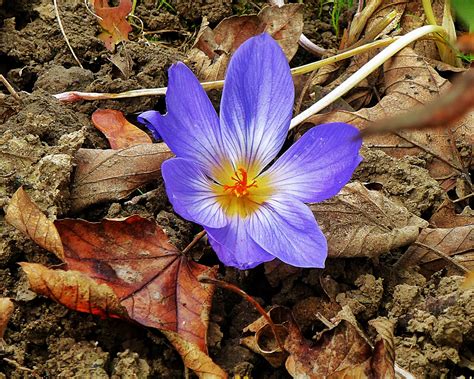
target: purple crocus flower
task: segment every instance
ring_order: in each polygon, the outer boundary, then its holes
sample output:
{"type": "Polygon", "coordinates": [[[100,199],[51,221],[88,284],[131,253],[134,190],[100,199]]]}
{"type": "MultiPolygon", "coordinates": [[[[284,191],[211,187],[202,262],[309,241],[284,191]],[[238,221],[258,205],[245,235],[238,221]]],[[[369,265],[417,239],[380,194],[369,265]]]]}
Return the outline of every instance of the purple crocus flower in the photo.
{"type": "Polygon", "coordinates": [[[234,53],[227,70],[221,104],[221,113],[219,117],[196,77],[182,62],[178,63],[169,68],[169,84],[166,96],[167,114],[151,111],[142,113],[139,119],[164,140],[177,157],[163,162],[162,171],[168,196],[176,212],[186,219],[202,225],[207,232],[210,243],[221,261],[226,265],[247,269],[275,258],[294,266],[303,267],[323,267],[327,253],[327,242],[306,202],[319,202],[334,196],[348,181],[362,158],[358,154],[361,144],[356,127],[341,123],[325,124],[312,128],[269,167],[284,143],[290,124],[294,99],[294,87],[288,63],[279,45],[267,33],[246,40],[234,53]]]}

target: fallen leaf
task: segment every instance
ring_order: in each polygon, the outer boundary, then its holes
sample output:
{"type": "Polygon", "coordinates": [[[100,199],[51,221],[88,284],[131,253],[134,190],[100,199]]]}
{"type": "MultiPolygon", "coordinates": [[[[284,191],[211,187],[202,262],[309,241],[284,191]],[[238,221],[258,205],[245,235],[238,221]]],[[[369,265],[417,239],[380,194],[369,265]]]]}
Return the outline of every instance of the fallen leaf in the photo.
{"type": "Polygon", "coordinates": [[[435,229],[429,228],[423,230],[420,234],[415,244],[409,247],[397,265],[405,267],[415,265],[419,265],[424,272],[428,273],[432,273],[450,265],[450,263],[443,256],[451,257],[455,261],[470,270],[474,270],[474,223],[469,225],[450,228],[439,228],[435,229]]]}
{"type": "Polygon", "coordinates": [[[462,226],[466,226],[474,223],[474,219],[472,215],[465,215],[456,213],[454,204],[450,199],[445,199],[441,205],[437,208],[429,220],[430,224],[437,228],[450,228],[462,226]]]}
{"type": "Polygon", "coordinates": [[[98,129],[105,135],[109,142],[112,149],[117,150],[141,144],[151,144],[152,142],[151,138],[143,131],[136,126],[127,121],[122,112],[110,109],[97,109],[92,115],[92,120],[97,129],[98,129]]]}
{"type": "Polygon", "coordinates": [[[128,35],[132,30],[132,28],[126,19],[132,10],[132,0],[121,0],[118,6],[114,7],[110,7],[107,0],[95,0],[93,8],[95,13],[98,17],[98,23],[104,31],[97,37],[102,40],[108,50],[113,51],[116,44],[117,44],[123,41],[128,41],[128,35]]]}
{"type": "Polygon", "coordinates": [[[333,326],[322,331],[315,341],[309,341],[303,336],[290,311],[283,307],[275,307],[268,313],[275,325],[286,331],[280,335],[286,339],[284,343],[285,355],[278,350],[274,335],[269,332],[269,326],[263,316],[247,327],[243,332],[250,332],[254,334],[244,338],[244,344],[254,351],[269,359],[270,353],[280,353],[280,361],[276,360],[277,356],[273,355],[275,367],[283,362],[282,357],[288,356],[285,363],[286,369],[293,378],[304,378],[308,379],[325,378],[394,378],[394,348],[393,323],[386,319],[372,320],[371,325],[376,329],[377,335],[374,349],[371,348],[371,344],[357,324],[355,318],[348,307],[344,307],[332,321],[333,326]],[[262,344],[262,340],[258,340],[258,336],[266,333],[268,340],[262,344]],[[266,351],[268,345],[272,351],[266,351]],[[275,314],[280,317],[274,319],[275,314]]]}
{"type": "Polygon", "coordinates": [[[420,233],[420,229],[429,226],[426,221],[412,214],[405,208],[394,203],[379,192],[367,190],[362,184],[356,182],[349,184],[342,189],[338,195],[321,203],[309,205],[328,241],[328,251],[329,257],[376,257],[396,248],[408,245],[415,241],[420,233]]]}
{"type": "Polygon", "coordinates": [[[216,80],[223,79],[230,58],[234,51],[245,41],[251,37],[264,32],[269,33],[277,41],[290,61],[298,49],[298,41],[303,29],[303,6],[299,4],[288,4],[281,7],[275,6],[269,6],[262,9],[258,15],[235,16],[224,19],[212,30],[204,20],[193,48],[190,52],[189,57],[196,65],[197,76],[202,80],[216,80]]]}
{"type": "Polygon", "coordinates": [[[378,318],[369,321],[368,324],[374,328],[377,333],[371,365],[372,369],[373,369],[375,378],[395,378],[395,352],[394,329],[394,323],[383,317],[378,318]]]}
{"type": "Polygon", "coordinates": [[[64,245],[65,259],[69,270],[79,271],[86,274],[99,283],[107,284],[118,297],[122,305],[126,308],[130,318],[144,325],[178,333],[188,341],[197,345],[202,351],[206,352],[206,341],[207,320],[212,294],[212,286],[199,283],[198,278],[203,275],[212,276],[214,271],[208,267],[200,265],[188,260],[178,249],[169,243],[166,235],[155,222],[136,216],[132,216],[122,220],[104,220],[98,223],[68,219],[55,221],[55,223],[64,245]]]}
{"type": "Polygon", "coordinates": [[[201,377],[223,378],[226,374],[207,356],[206,335],[214,286],[198,282],[201,276],[214,277],[217,270],[192,262],[169,242],[166,235],[156,222],[135,216],[119,220],[103,220],[98,223],[70,219],[58,220],[55,224],[63,242],[67,271],[49,269],[39,264],[21,263],[33,290],[75,310],[94,314],[104,317],[117,317],[135,321],[145,326],[161,329],[182,356],[184,363],[201,377]]]}
{"type": "Polygon", "coordinates": [[[14,308],[13,302],[8,298],[0,298],[0,341],[2,340],[8,323],[13,312],[14,308]]]}
{"type": "Polygon", "coordinates": [[[192,343],[187,340],[178,334],[170,331],[162,331],[162,332],[174,346],[183,359],[185,366],[193,370],[197,374],[199,378],[206,379],[218,379],[227,378],[227,374],[218,366],[214,363],[210,357],[192,343]]]}
{"type": "Polygon", "coordinates": [[[118,150],[79,149],[75,156],[76,170],[73,178],[70,198],[72,211],[76,211],[100,202],[123,199],[136,189],[145,184],[160,177],[161,163],[173,155],[164,143],[157,144],[141,144],[118,150]]]}
{"type": "Polygon", "coordinates": [[[53,221],[49,220],[25,192],[21,186],[13,195],[9,203],[5,218],[6,221],[31,239],[41,247],[53,253],[62,260],[64,257],[63,246],[59,235],[54,225],[53,221]]]}
{"type": "Polygon", "coordinates": [[[37,293],[47,297],[76,311],[90,313],[99,316],[103,318],[107,317],[128,319],[127,312],[120,302],[116,295],[110,287],[104,284],[100,284],[92,278],[81,272],[73,271],[54,270],[46,267],[41,264],[22,262],[20,264],[28,279],[31,289],[37,293]]]}
{"type": "MultiPolygon", "coordinates": [[[[345,122],[353,125],[362,130],[375,121],[381,120],[386,117],[411,111],[413,107],[425,104],[436,97],[441,95],[450,87],[450,83],[439,74],[410,48],[405,48],[384,65],[385,95],[378,104],[370,108],[365,108],[355,112],[339,111],[316,115],[308,119],[307,123],[312,125],[330,122],[345,122]]],[[[433,129],[403,131],[368,137],[365,141],[367,147],[381,149],[388,154],[397,157],[427,153],[431,154],[434,158],[426,163],[432,177],[440,179],[446,177],[460,175],[466,171],[455,144],[456,138],[470,141],[474,139],[474,131],[466,117],[449,128],[444,127],[433,129]]],[[[303,133],[310,125],[298,129],[299,134],[303,133]]]]}

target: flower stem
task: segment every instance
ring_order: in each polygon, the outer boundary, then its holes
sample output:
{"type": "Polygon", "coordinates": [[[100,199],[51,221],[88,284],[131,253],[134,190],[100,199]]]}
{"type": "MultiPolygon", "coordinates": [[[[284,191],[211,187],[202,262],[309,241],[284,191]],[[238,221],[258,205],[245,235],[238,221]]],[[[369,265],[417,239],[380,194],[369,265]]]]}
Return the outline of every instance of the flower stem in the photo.
{"type": "Polygon", "coordinates": [[[311,116],[317,113],[348,92],[364,79],[378,68],[399,51],[413,42],[427,34],[434,33],[440,33],[444,34],[444,28],[434,25],[427,25],[414,30],[401,37],[383,50],[363,66],[356,72],[327,95],[318,101],[310,107],[292,119],[290,126],[290,130],[311,116]]]}

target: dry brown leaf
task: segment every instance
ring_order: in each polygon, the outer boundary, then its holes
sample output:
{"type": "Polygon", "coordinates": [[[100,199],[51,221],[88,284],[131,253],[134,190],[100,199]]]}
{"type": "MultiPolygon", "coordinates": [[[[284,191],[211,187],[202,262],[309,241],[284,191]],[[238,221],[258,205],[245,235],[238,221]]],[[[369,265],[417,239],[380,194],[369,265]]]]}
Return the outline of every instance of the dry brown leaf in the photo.
{"type": "Polygon", "coordinates": [[[99,202],[117,200],[124,198],[141,186],[159,177],[162,162],[173,155],[164,143],[156,144],[142,144],[119,150],[79,149],[75,157],[75,162],[77,166],[73,180],[71,191],[71,208],[76,211],[99,202]]]}
{"type": "Polygon", "coordinates": [[[281,7],[275,6],[266,7],[257,15],[232,16],[223,20],[213,30],[208,27],[206,21],[202,25],[194,46],[189,55],[191,61],[195,63],[198,77],[202,80],[216,80],[223,79],[229,61],[232,54],[242,43],[251,37],[264,32],[269,33],[277,41],[290,61],[298,49],[298,41],[303,29],[303,8],[301,4],[288,4],[281,7]]]}
{"type": "Polygon", "coordinates": [[[0,343],[3,338],[6,328],[14,309],[14,305],[12,301],[8,298],[0,298],[0,343]]]}
{"type": "Polygon", "coordinates": [[[452,258],[458,263],[470,270],[474,270],[474,223],[469,225],[451,228],[425,229],[420,233],[416,243],[426,245],[427,247],[414,244],[406,251],[400,262],[403,266],[419,265],[427,273],[432,273],[450,265],[448,261],[440,255],[445,255],[452,258]]]}
{"type": "Polygon", "coordinates": [[[324,377],[333,379],[350,378],[394,378],[394,350],[393,323],[386,319],[381,318],[370,322],[377,332],[375,348],[371,349],[371,343],[360,328],[353,314],[347,306],[342,309],[332,321],[335,325],[320,333],[316,341],[309,341],[304,338],[290,311],[283,307],[275,306],[267,313],[278,328],[280,336],[284,341],[284,353],[280,350],[271,329],[263,316],[245,328],[242,332],[251,334],[242,339],[241,343],[265,358],[275,367],[279,367],[287,356],[285,365],[289,373],[295,378],[315,379],[324,377]]]}
{"type": "Polygon", "coordinates": [[[369,325],[373,327],[377,333],[372,360],[371,366],[374,372],[376,378],[395,378],[395,372],[394,368],[395,364],[395,352],[394,329],[394,323],[386,318],[379,318],[369,321],[369,325]]]}
{"type": "Polygon", "coordinates": [[[199,378],[206,379],[218,379],[227,378],[227,374],[217,365],[213,362],[211,358],[202,351],[199,347],[183,338],[177,333],[169,331],[162,331],[162,332],[174,346],[183,359],[185,366],[193,370],[199,378]]]}
{"type": "Polygon", "coordinates": [[[393,249],[411,244],[418,238],[420,228],[427,227],[428,223],[424,220],[412,214],[405,208],[396,204],[377,191],[369,191],[361,183],[350,183],[342,189],[338,195],[321,203],[311,204],[310,206],[328,241],[328,251],[329,257],[358,257],[363,256],[376,257],[393,249]]]}
{"type": "Polygon", "coordinates": [[[432,216],[429,221],[431,225],[437,228],[450,228],[462,226],[466,226],[474,223],[474,217],[469,215],[457,214],[455,211],[455,207],[453,202],[449,199],[445,199],[432,216]]]}
{"type": "Polygon", "coordinates": [[[9,203],[5,218],[7,222],[26,235],[43,248],[53,253],[63,261],[64,258],[63,246],[59,235],[54,225],[53,221],[49,220],[38,207],[35,203],[33,203],[21,186],[13,195],[9,203]]]}
{"type": "Polygon", "coordinates": [[[128,319],[127,311],[121,304],[115,293],[109,286],[99,283],[82,272],[76,271],[66,271],[49,269],[40,264],[22,262],[21,266],[27,276],[31,289],[37,293],[55,300],[71,309],[81,312],[85,312],[104,317],[111,317],[128,319]]]}
{"type": "Polygon", "coordinates": [[[185,364],[201,377],[224,378],[225,374],[207,355],[206,335],[214,285],[200,283],[198,279],[203,276],[211,278],[215,276],[215,268],[200,265],[190,260],[175,247],[169,243],[166,235],[156,222],[135,216],[118,220],[103,220],[97,224],[81,220],[58,220],[55,224],[63,242],[67,271],[49,269],[39,264],[25,263],[21,264],[34,291],[46,296],[72,309],[105,317],[116,317],[135,321],[145,326],[157,328],[164,332],[182,356],[185,364]]]}
{"type": "MultiPolygon", "coordinates": [[[[392,59],[384,65],[385,95],[378,104],[371,108],[365,108],[355,112],[339,111],[316,115],[306,121],[312,124],[320,124],[330,122],[345,122],[356,126],[362,130],[372,122],[411,110],[415,106],[424,104],[440,95],[450,87],[449,81],[443,78],[426,62],[409,48],[405,48],[392,59]]],[[[399,132],[370,137],[365,142],[368,147],[381,149],[388,154],[396,157],[419,154],[425,152],[430,153],[435,158],[428,163],[427,167],[434,178],[444,178],[451,175],[458,175],[466,170],[454,142],[458,136],[469,142],[474,138],[474,131],[464,119],[448,128],[441,128],[399,132]]],[[[300,134],[307,128],[300,128],[300,134]]]]}

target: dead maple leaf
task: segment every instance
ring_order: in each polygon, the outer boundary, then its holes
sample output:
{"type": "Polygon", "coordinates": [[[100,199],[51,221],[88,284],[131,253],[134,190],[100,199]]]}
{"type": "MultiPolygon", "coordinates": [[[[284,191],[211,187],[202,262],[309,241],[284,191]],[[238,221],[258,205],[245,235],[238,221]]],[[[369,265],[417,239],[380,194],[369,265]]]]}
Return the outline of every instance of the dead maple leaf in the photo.
{"type": "Polygon", "coordinates": [[[432,273],[450,265],[443,256],[451,257],[456,262],[470,270],[474,270],[474,223],[469,225],[450,228],[439,228],[435,229],[429,228],[423,230],[420,234],[415,244],[411,245],[397,264],[405,266],[419,265],[425,273],[432,273]]]}
{"type": "Polygon", "coordinates": [[[163,143],[156,144],[141,144],[118,150],[79,149],[75,156],[76,170],[73,178],[71,192],[71,210],[76,211],[95,203],[120,199],[124,198],[141,186],[160,177],[161,163],[172,156],[171,150],[163,143]]]}
{"type": "Polygon", "coordinates": [[[414,242],[420,233],[420,229],[429,226],[426,221],[412,214],[404,207],[394,203],[379,192],[367,190],[362,184],[355,182],[347,185],[334,197],[321,203],[309,205],[328,240],[328,251],[329,257],[358,257],[362,256],[375,257],[399,247],[408,245],[414,242]]]}
{"type": "Polygon", "coordinates": [[[56,226],[64,246],[64,259],[68,271],[49,269],[39,264],[21,263],[33,290],[77,311],[86,312],[106,317],[118,317],[135,321],[145,326],[160,329],[170,340],[182,356],[186,366],[196,371],[198,376],[222,378],[225,374],[207,355],[206,338],[213,286],[199,283],[200,276],[215,277],[215,269],[200,265],[187,259],[177,248],[170,244],[163,230],[153,221],[135,215],[121,220],[104,220],[98,223],[68,219],[55,221],[56,226]]]}
{"type": "MultiPolygon", "coordinates": [[[[362,130],[375,121],[404,112],[408,112],[415,106],[422,105],[440,95],[450,87],[450,83],[439,75],[436,71],[410,48],[405,48],[384,65],[385,95],[378,104],[371,108],[365,108],[356,112],[342,111],[331,112],[310,117],[306,122],[312,125],[333,122],[345,122],[356,126],[362,130]]],[[[393,133],[368,137],[365,141],[367,147],[381,149],[388,154],[397,157],[427,153],[431,154],[435,158],[426,165],[433,178],[442,178],[460,175],[466,171],[455,144],[456,137],[466,141],[474,141],[474,132],[470,125],[472,114],[448,128],[444,127],[433,129],[397,131],[393,133]]],[[[299,131],[300,135],[308,128],[303,126],[299,131]]]]}
{"type": "Polygon", "coordinates": [[[132,10],[132,0],[120,0],[118,7],[110,7],[107,0],[95,0],[93,8],[95,13],[98,17],[98,23],[104,31],[97,37],[102,40],[108,50],[113,51],[116,44],[117,44],[123,41],[128,41],[128,35],[132,30],[132,28],[126,19],[132,10]]]}
{"type": "Polygon", "coordinates": [[[234,16],[224,19],[213,30],[209,28],[205,20],[202,25],[193,48],[190,52],[189,59],[195,63],[198,76],[201,80],[216,80],[223,79],[230,58],[234,51],[245,41],[251,37],[264,32],[269,33],[277,41],[290,61],[298,49],[298,41],[303,29],[303,8],[301,4],[288,4],[281,7],[275,6],[267,6],[257,15],[234,16]]]}
{"type": "Polygon", "coordinates": [[[0,298],[0,343],[2,340],[8,323],[13,312],[14,308],[13,302],[8,298],[0,298]]]}
{"type": "Polygon", "coordinates": [[[64,255],[62,243],[59,235],[54,225],[53,221],[49,220],[31,200],[21,186],[13,195],[9,203],[5,218],[6,221],[24,234],[31,238],[33,241],[43,248],[55,254],[60,259],[64,259],[64,255]]]}
{"type": "Polygon", "coordinates": [[[117,150],[140,144],[151,144],[152,142],[151,138],[143,131],[131,123],[127,121],[122,112],[110,109],[97,109],[92,115],[92,121],[96,128],[100,130],[105,135],[109,142],[112,149],[117,150]]]}

